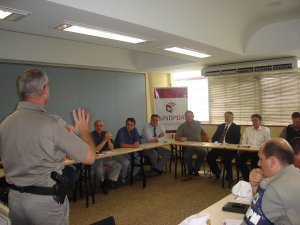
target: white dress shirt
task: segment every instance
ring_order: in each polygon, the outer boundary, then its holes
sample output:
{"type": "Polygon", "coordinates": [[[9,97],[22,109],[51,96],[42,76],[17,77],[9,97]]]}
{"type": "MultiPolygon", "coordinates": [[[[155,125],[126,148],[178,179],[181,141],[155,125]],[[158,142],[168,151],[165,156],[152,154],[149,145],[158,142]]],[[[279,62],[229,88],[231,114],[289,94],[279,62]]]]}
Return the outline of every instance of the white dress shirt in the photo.
{"type": "Polygon", "coordinates": [[[262,126],[261,126],[257,129],[255,129],[252,125],[251,127],[247,127],[244,132],[242,142],[243,145],[258,146],[259,146],[264,142],[270,139],[271,139],[270,133],[270,129],[268,127],[262,126]]]}
{"type": "MultiPolygon", "coordinates": [[[[150,143],[152,138],[154,138],[154,128],[150,123],[146,125],[145,125],[142,131],[141,143],[150,143]]],[[[160,134],[163,133],[165,134],[165,130],[163,126],[160,124],[158,124],[156,128],[156,133],[158,140],[158,142],[163,142],[165,139],[165,137],[159,137],[160,134]]]]}

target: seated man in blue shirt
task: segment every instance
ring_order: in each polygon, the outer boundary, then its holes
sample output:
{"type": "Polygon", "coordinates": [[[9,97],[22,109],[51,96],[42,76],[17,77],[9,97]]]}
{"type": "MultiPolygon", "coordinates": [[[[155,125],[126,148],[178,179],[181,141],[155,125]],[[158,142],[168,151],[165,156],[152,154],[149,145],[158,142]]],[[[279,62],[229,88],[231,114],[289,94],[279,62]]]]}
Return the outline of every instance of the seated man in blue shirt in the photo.
{"type": "MultiPolygon", "coordinates": [[[[103,159],[99,159],[95,160],[93,166],[96,176],[101,183],[101,187],[104,194],[108,194],[108,186],[112,185],[116,182],[117,182],[121,169],[121,165],[119,162],[112,158],[105,158],[103,159]],[[105,175],[104,177],[105,172],[107,172],[107,179],[105,179],[105,175]],[[106,167],[107,171],[104,171],[106,167]]],[[[113,149],[113,145],[111,141],[112,137],[111,133],[104,130],[104,121],[102,120],[96,120],[94,124],[95,129],[91,134],[95,143],[96,147],[96,151],[101,154],[101,152],[113,149]]]]}
{"type": "MultiPolygon", "coordinates": [[[[127,118],[125,127],[120,128],[115,139],[114,145],[115,149],[120,148],[138,148],[139,146],[139,142],[140,140],[138,131],[135,127],[136,122],[134,118],[127,118]]],[[[121,177],[122,175],[122,183],[126,183],[127,181],[127,174],[130,163],[130,157],[127,153],[127,155],[123,155],[115,157],[115,158],[122,166],[121,177]]],[[[135,175],[139,172],[139,168],[135,167],[134,171],[134,175],[135,175]]]]}
{"type": "MultiPolygon", "coordinates": [[[[151,120],[149,124],[145,125],[142,132],[141,143],[154,143],[158,142],[163,141],[163,137],[165,136],[165,130],[161,124],[159,124],[159,115],[155,114],[151,114],[151,120]]],[[[157,147],[159,148],[151,149],[144,151],[144,156],[149,157],[154,171],[156,171],[158,175],[161,175],[162,173],[163,168],[171,157],[171,153],[168,149],[161,147],[157,147]]]]}

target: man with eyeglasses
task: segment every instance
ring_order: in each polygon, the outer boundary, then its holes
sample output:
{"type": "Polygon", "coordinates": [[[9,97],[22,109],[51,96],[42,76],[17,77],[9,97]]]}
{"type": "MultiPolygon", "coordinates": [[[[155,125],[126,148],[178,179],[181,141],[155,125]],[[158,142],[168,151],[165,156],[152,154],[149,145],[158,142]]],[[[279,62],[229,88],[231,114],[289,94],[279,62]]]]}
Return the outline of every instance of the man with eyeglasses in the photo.
{"type": "MultiPolygon", "coordinates": [[[[241,135],[240,132],[240,126],[236,124],[233,122],[234,116],[234,114],[230,111],[228,111],[224,113],[224,118],[225,122],[219,125],[218,125],[217,129],[212,138],[212,142],[220,143],[224,144],[228,143],[229,144],[239,144],[241,135]]],[[[227,172],[226,177],[227,180],[231,181],[232,177],[232,173],[231,162],[237,154],[237,152],[235,151],[223,149],[212,149],[208,152],[207,157],[207,161],[213,174],[214,174],[216,179],[219,179],[221,171],[218,166],[216,160],[219,157],[221,157],[226,171],[227,172]]]]}

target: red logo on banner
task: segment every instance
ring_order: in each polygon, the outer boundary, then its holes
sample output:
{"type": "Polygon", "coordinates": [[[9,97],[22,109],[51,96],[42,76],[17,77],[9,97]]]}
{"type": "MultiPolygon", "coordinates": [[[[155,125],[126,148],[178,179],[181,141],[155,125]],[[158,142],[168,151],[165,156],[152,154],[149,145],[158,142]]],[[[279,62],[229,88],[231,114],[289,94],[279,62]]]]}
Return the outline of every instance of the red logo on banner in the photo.
{"type": "Polygon", "coordinates": [[[176,104],[172,102],[171,102],[167,104],[166,105],[166,111],[172,113],[174,112],[176,108],[176,104]]]}

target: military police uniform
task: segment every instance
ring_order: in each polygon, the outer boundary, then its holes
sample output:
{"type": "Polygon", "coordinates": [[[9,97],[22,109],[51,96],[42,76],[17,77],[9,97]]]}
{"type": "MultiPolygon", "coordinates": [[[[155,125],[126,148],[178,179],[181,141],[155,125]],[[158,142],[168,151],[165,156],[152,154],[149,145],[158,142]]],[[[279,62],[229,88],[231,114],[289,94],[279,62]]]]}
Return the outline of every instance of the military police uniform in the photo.
{"type": "MultiPolygon", "coordinates": [[[[36,186],[37,187],[47,187],[51,188],[56,182],[49,176],[53,170],[61,174],[64,167],[63,163],[67,154],[72,156],[74,160],[80,162],[84,160],[88,151],[88,145],[78,137],[59,116],[51,115],[45,111],[43,107],[29,102],[20,102],[15,111],[2,121],[0,125],[0,153],[7,182],[18,187],[36,186]]],[[[14,190],[10,190],[9,195],[9,201],[10,217],[13,225],[20,224],[24,225],[37,224],[47,224],[51,225],[56,224],[69,224],[69,205],[66,197],[64,204],[60,204],[55,201],[52,195],[45,195],[35,194],[14,190]]]]}

